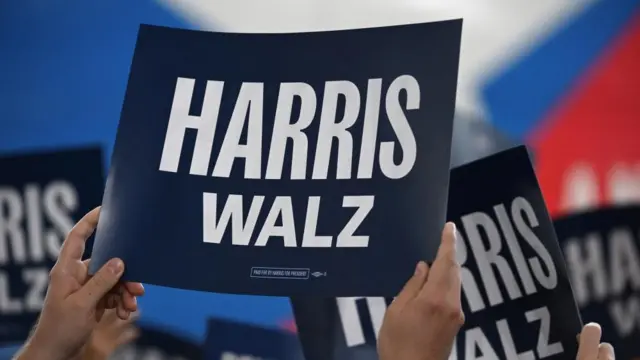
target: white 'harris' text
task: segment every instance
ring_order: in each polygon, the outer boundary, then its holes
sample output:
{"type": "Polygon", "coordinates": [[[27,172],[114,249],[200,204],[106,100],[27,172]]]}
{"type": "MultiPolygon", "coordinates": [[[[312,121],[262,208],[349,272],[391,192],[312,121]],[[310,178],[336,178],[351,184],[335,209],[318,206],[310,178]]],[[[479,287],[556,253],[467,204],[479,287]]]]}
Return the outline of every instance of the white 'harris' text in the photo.
{"type": "Polygon", "coordinates": [[[73,185],[65,181],[55,181],[44,186],[34,183],[26,184],[23,190],[10,187],[0,187],[0,267],[11,265],[21,268],[19,273],[14,273],[13,279],[8,272],[0,269],[0,315],[15,315],[25,313],[38,313],[42,308],[49,278],[49,268],[43,262],[57,259],[63,239],[73,226],[74,221],[71,215],[77,209],[79,202],[77,191],[73,185]],[[11,291],[21,287],[25,289],[23,293],[16,293],[11,291]],[[19,287],[10,285],[14,281],[25,285],[19,287]]]}
{"type": "Polygon", "coordinates": [[[308,162],[312,161],[310,178],[314,180],[327,180],[334,139],[337,144],[336,179],[351,179],[353,175],[354,139],[350,129],[362,118],[361,145],[356,177],[360,179],[370,179],[373,175],[376,152],[379,169],[389,179],[399,179],[407,175],[413,167],[417,157],[417,146],[415,138],[404,111],[420,109],[420,88],[416,79],[409,75],[402,75],[393,80],[387,88],[383,99],[382,79],[369,79],[365,94],[351,81],[325,81],[322,100],[318,100],[316,91],[311,85],[301,82],[280,83],[275,113],[273,117],[273,130],[268,150],[263,153],[264,82],[243,82],[239,91],[220,150],[211,171],[210,164],[214,140],[220,119],[219,112],[223,97],[224,81],[208,80],[200,116],[189,115],[195,83],[194,79],[178,77],[159,169],[166,172],[177,172],[187,128],[197,130],[197,134],[189,172],[194,175],[229,178],[235,159],[244,158],[244,179],[278,179],[287,178],[297,180],[308,179],[307,168],[308,162]],[[385,111],[389,124],[396,136],[398,148],[395,141],[378,141],[378,128],[381,109],[385,111]],[[310,154],[310,143],[304,131],[315,121],[320,122],[314,154],[310,154]],[[291,144],[291,173],[282,175],[287,145],[289,140],[291,144]],[[297,98],[301,104],[297,119],[292,119],[293,104],[297,98]],[[398,163],[394,162],[395,154],[400,148],[403,159],[398,163]],[[246,144],[241,144],[241,135],[246,128],[247,137],[246,144]],[[406,102],[401,105],[400,96],[402,92],[406,93],[406,102]],[[266,170],[262,168],[262,155],[267,157],[266,170]],[[338,111],[339,104],[344,104],[344,111],[338,111]],[[360,114],[362,107],[365,114],[360,114]]]}

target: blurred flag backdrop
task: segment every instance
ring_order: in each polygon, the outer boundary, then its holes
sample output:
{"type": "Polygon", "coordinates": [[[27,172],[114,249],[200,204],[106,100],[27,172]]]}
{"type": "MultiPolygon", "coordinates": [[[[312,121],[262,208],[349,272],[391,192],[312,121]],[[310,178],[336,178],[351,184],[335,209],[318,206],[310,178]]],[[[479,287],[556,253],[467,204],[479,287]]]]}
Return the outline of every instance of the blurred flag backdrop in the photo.
{"type": "MultiPolygon", "coordinates": [[[[391,1],[335,0],[123,0],[97,1],[65,0],[54,2],[35,0],[9,0],[0,2],[0,154],[99,143],[110,155],[114,140],[138,26],[145,23],[193,29],[243,31],[291,31],[320,28],[387,24],[461,16],[465,17],[458,106],[493,123],[500,131],[514,139],[524,141],[534,148],[539,176],[546,200],[553,214],[606,203],[640,201],[640,147],[636,140],[640,130],[640,104],[635,97],[640,91],[640,0],[472,0],[391,1]]],[[[145,322],[161,324],[182,332],[196,340],[203,340],[207,316],[220,316],[267,326],[280,326],[288,323],[291,313],[287,299],[209,294],[148,286],[148,294],[141,302],[145,322]]]]}

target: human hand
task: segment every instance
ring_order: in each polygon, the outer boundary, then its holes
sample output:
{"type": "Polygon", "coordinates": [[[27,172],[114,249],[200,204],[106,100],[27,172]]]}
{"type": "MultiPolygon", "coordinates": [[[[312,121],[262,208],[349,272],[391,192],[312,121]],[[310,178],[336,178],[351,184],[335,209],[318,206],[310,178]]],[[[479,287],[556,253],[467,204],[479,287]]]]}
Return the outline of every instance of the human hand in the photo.
{"type": "Polygon", "coordinates": [[[609,344],[600,342],[602,333],[600,325],[596,323],[589,323],[583,327],[583,329],[579,337],[579,346],[577,360],[615,360],[615,355],[613,347],[609,344]]]}
{"type": "Polygon", "coordinates": [[[74,226],[63,243],[58,259],[50,273],[50,282],[41,315],[32,335],[17,358],[21,360],[34,360],[45,359],[49,360],[68,359],[78,355],[101,319],[106,309],[114,309],[120,319],[127,319],[137,308],[136,296],[144,295],[144,289],[140,283],[118,283],[124,271],[124,265],[121,259],[112,259],[93,276],[89,276],[88,271],[89,260],[82,261],[86,241],[94,231],[97,225],[100,210],[99,206],[87,214],[74,226]]]}
{"type": "Polygon", "coordinates": [[[413,277],[407,282],[404,288],[387,309],[378,338],[378,352],[380,360],[445,360],[449,357],[455,337],[464,322],[464,316],[461,305],[461,285],[460,266],[456,260],[456,229],[454,223],[447,223],[443,231],[441,243],[435,260],[430,269],[425,262],[420,262],[413,277]]]}
{"type": "Polygon", "coordinates": [[[89,340],[86,344],[83,353],[82,360],[105,360],[109,358],[116,349],[137,339],[139,335],[139,329],[135,326],[134,322],[138,316],[132,315],[127,320],[123,320],[118,317],[114,308],[106,311],[98,325],[93,331],[89,340]]]}

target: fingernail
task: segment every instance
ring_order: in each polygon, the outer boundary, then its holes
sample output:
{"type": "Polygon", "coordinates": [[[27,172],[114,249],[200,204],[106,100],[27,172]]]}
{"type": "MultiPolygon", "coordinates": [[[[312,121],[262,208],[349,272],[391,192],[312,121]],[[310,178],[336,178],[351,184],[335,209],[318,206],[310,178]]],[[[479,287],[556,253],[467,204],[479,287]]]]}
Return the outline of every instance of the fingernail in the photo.
{"type": "Polygon", "coordinates": [[[124,265],[122,261],[123,260],[117,259],[119,258],[114,258],[109,261],[107,266],[110,271],[115,275],[119,275],[123,270],[124,265]]]}
{"type": "Polygon", "coordinates": [[[584,332],[585,328],[593,328],[599,330],[597,331],[601,331],[601,326],[597,323],[593,322],[589,322],[591,323],[587,323],[584,327],[583,330],[584,332]]]}
{"type": "Polygon", "coordinates": [[[419,261],[417,265],[415,271],[415,276],[420,276],[424,271],[425,264],[423,261],[419,261]]]}
{"type": "Polygon", "coordinates": [[[454,239],[454,247],[455,245],[456,247],[459,236],[458,234],[459,234],[455,223],[452,222],[452,231],[454,239]]]}
{"type": "Polygon", "coordinates": [[[450,231],[454,241],[453,242],[453,247],[455,248],[457,244],[458,234],[457,228],[455,223],[453,222],[447,222],[446,226],[447,226],[449,231],[450,231]]]}

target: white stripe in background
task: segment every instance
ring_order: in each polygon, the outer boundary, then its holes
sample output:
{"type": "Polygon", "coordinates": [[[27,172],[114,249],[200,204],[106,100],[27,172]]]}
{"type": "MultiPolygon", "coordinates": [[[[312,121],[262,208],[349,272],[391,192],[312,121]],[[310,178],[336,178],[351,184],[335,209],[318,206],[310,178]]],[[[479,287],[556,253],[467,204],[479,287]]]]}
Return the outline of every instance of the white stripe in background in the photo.
{"type": "Polygon", "coordinates": [[[157,0],[186,17],[205,30],[215,30],[238,32],[293,32],[378,26],[459,18],[464,18],[464,26],[460,65],[457,106],[460,111],[484,115],[484,108],[479,99],[479,91],[484,82],[508,66],[519,56],[524,55],[565,23],[599,0],[377,0],[157,0]]]}

